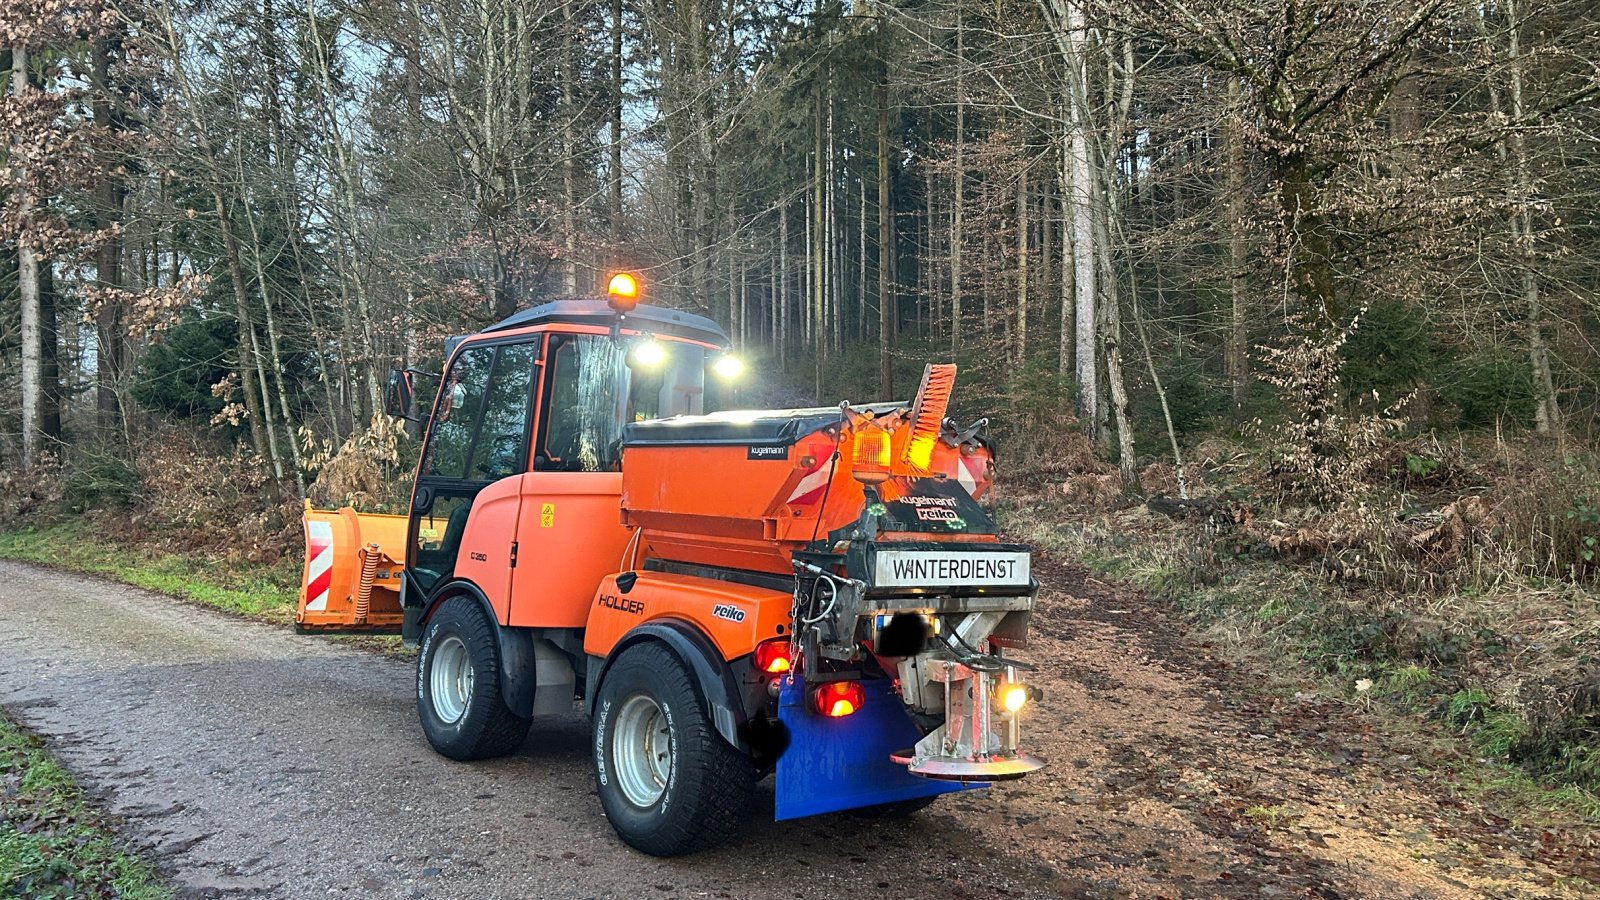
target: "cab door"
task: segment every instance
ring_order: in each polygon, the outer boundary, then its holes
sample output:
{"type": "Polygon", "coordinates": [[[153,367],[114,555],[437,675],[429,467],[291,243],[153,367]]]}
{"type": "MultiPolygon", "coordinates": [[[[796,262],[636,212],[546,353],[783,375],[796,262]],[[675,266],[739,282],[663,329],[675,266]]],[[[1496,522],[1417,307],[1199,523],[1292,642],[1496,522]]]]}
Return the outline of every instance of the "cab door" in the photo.
{"type": "Polygon", "coordinates": [[[443,585],[457,578],[472,581],[488,596],[503,623],[508,607],[517,520],[521,502],[520,476],[528,469],[534,390],[542,358],[541,336],[516,340],[468,344],[457,353],[443,379],[425,443],[412,505],[408,542],[408,574],[416,590],[429,598],[443,585]]]}
{"type": "Polygon", "coordinates": [[[534,432],[533,470],[522,478],[522,500],[517,527],[519,558],[513,576],[509,625],[534,627],[583,628],[601,580],[621,568],[630,533],[621,523],[621,430],[629,385],[625,345],[605,335],[551,333],[542,375],[539,423],[534,432]]]}

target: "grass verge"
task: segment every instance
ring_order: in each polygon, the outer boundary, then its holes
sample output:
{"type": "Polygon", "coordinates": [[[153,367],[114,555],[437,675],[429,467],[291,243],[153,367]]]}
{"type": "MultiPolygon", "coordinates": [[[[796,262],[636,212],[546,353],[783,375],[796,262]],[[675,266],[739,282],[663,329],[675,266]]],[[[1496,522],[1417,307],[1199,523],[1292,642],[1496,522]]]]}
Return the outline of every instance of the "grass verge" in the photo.
{"type": "Polygon", "coordinates": [[[151,865],[124,850],[65,770],[40,745],[36,739],[0,715],[0,827],[0,890],[7,891],[3,896],[43,900],[47,898],[117,897],[126,900],[169,900],[175,894],[160,882],[151,865]]]}
{"type": "MultiPolygon", "coordinates": [[[[203,552],[178,553],[146,544],[136,544],[104,532],[89,520],[75,519],[0,534],[0,558],[28,562],[68,571],[91,574],[268,623],[286,625],[293,621],[298,598],[300,571],[299,562],[287,557],[272,565],[220,560],[203,552]]],[[[329,635],[325,639],[387,655],[409,658],[415,653],[395,635],[329,635]]]]}
{"type": "Polygon", "coordinates": [[[0,558],[30,562],[67,570],[93,574],[234,613],[280,623],[291,622],[297,597],[298,565],[288,558],[270,566],[245,562],[218,561],[201,554],[182,554],[128,543],[113,536],[100,534],[89,520],[74,519],[35,528],[0,533],[0,558]]]}

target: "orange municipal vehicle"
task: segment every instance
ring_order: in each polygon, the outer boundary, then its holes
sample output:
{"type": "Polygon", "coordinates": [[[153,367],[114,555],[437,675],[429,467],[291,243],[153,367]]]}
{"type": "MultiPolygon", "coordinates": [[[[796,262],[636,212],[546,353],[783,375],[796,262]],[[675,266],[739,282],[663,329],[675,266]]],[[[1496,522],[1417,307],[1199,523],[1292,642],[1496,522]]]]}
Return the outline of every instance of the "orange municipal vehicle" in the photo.
{"type": "MultiPolygon", "coordinates": [[[[560,300],[523,311],[475,335],[452,339],[425,430],[409,516],[306,509],[307,563],[296,627],[305,632],[398,632],[417,645],[416,706],[426,740],[447,758],[474,760],[515,752],[540,716],[588,714],[599,801],[621,838],[656,856],[691,852],[730,838],[759,779],[772,774],[778,819],[843,810],[904,815],[944,794],[1023,776],[1045,765],[1022,749],[1020,720],[1035,693],[1015,652],[1025,648],[1035,594],[1028,547],[1004,542],[979,502],[994,476],[994,455],[981,421],[963,428],[946,417],[955,366],[928,366],[914,401],[788,410],[723,411],[722,399],[743,371],[719,325],[701,316],[638,303],[637,281],[618,275],[608,299],[560,300]]],[[[413,372],[394,372],[390,381],[393,412],[411,407],[413,372]]]]}

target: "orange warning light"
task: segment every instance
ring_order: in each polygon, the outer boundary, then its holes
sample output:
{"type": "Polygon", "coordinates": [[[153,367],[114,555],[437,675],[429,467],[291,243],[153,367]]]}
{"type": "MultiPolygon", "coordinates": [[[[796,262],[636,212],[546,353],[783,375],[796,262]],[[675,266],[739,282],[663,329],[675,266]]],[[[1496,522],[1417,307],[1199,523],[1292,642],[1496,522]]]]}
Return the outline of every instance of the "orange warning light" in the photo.
{"type": "Polygon", "coordinates": [[[620,272],[612,275],[608,285],[608,299],[611,306],[619,312],[627,312],[632,310],[638,303],[639,286],[636,278],[628,273],[620,272]]]}

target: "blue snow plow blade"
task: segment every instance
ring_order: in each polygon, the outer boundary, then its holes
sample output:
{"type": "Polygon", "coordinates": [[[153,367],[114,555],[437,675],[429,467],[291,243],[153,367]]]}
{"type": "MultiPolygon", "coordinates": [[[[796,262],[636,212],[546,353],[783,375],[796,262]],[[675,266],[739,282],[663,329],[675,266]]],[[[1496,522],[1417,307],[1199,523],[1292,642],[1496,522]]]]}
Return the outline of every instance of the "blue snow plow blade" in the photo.
{"type": "Polygon", "coordinates": [[[862,683],[866,695],[861,709],[848,717],[830,718],[811,712],[803,679],[796,677],[785,681],[780,688],[778,719],[787,727],[791,743],[778,759],[775,785],[777,821],[979,788],[987,785],[933,780],[911,775],[904,766],[890,761],[890,753],[911,747],[923,736],[906,711],[890,679],[866,679],[862,683]]]}

